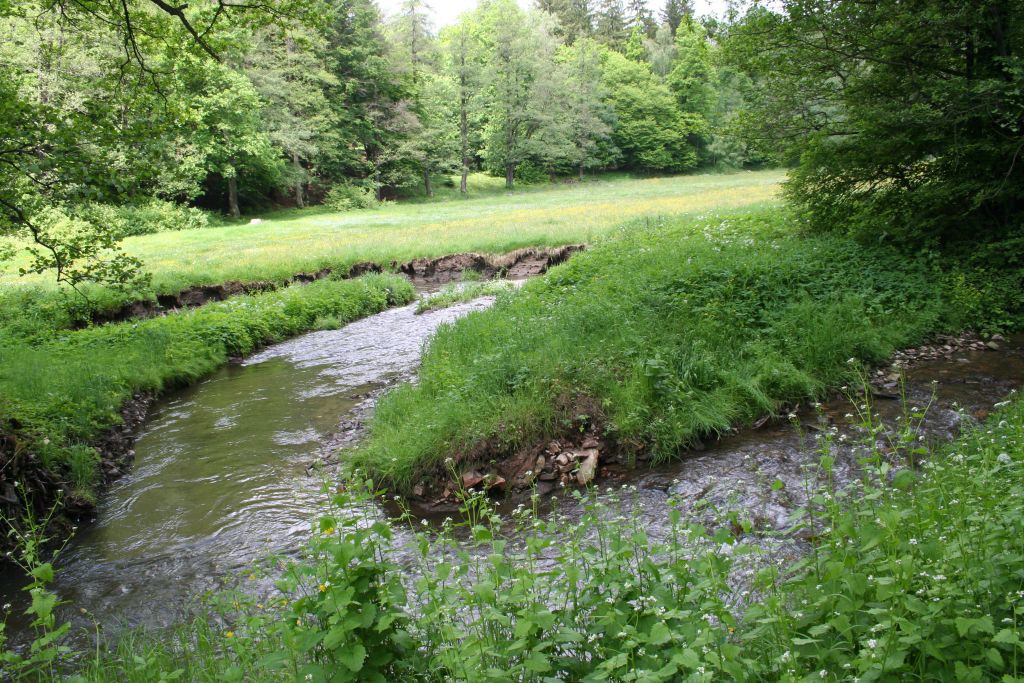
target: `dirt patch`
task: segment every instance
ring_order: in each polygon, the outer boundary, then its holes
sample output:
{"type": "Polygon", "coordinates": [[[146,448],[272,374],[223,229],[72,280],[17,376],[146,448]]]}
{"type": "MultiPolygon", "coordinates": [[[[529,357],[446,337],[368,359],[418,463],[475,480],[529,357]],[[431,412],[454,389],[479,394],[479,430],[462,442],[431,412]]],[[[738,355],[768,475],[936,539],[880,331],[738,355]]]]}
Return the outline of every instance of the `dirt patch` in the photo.
{"type": "MultiPolygon", "coordinates": [[[[403,263],[392,262],[386,266],[371,262],[361,262],[353,265],[341,275],[341,279],[355,278],[369,273],[396,272],[403,274],[416,284],[441,284],[460,279],[463,273],[470,270],[478,272],[486,280],[500,275],[516,281],[545,273],[548,269],[565,261],[573,254],[584,249],[584,245],[568,245],[562,247],[522,249],[499,255],[472,253],[453,254],[435,258],[421,258],[403,263]]],[[[317,271],[298,273],[282,282],[263,281],[249,282],[231,281],[217,285],[196,285],[173,294],[159,294],[155,298],[132,301],[112,310],[92,312],[91,319],[92,324],[104,324],[157,316],[185,309],[195,308],[211,302],[222,301],[232,296],[269,291],[292,284],[305,284],[333,276],[336,271],[329,266],[317,271]]],[[[88,323],[81,321],[79,328],[88,323]]]]}

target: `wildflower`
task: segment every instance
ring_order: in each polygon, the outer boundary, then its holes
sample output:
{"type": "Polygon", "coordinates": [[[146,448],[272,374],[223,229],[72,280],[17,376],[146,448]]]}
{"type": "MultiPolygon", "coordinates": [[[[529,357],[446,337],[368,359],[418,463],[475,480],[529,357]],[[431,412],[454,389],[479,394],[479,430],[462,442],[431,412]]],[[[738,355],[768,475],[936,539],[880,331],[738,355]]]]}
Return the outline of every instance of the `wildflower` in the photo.
{"type": "Polygon", "coordinates": [[[825,680],[828,676],[828,671],[824,669],[820,671],[819,672],[819,677],[825,680]]]}
{"type": "Polygon", "coordinates": [[[425,527],[428,526],[429,523],[427,519],[426,518],[422,518],[424,519],[421,519],[421,525],[425,527]]]}
{"type": "Polygon", "coordinates": [[[997,457],[997,461],[1002,464],[1011,464],[1012,460],[1008,453],[1002,452],[997,457]]]}
{"type": "Polygon", "coordinates": [[[867,643],[868,648],[873,649],[877,648],[878,641],[875,639],[869,639],[868,638],[867,643]]]}
{"type": "Polygon", "coordinates": [[[234,637],[234,632],[229,630],[225,632],[225,637],[230,639],[234,637]]]}
{"type": "Polygon", "coordinates": [[[787,650],[781,655],[780,660],[780,661],[784,663],[790,661],[791,657],[792,657],[791,652],[787,650]]]}
{"type": "Polygon", "coordinates": [[[333,527],[329,527],[323,531],[323,535],[326,536],[330,536],[334,534],[336,530],[335,527],[331,526],[333,527]]]}
{"type": "Polygon", "coordinates": [[[909,544],[912,545],[916,545],[918,544],[918,540],[916,538],[913,538],[909,539],[909,544]]]}

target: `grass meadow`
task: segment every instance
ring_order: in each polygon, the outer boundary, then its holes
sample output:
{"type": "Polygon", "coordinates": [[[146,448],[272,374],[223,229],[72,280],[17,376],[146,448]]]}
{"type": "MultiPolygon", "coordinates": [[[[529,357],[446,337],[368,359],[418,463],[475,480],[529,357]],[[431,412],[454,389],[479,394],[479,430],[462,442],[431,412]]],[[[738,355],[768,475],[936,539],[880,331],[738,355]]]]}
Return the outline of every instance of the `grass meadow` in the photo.
{"type": "MultiPolygon", "coordinates": [[[[122,244],[128,253],[140,258],[153,276],[153,290],[158,293],[175,292],[194,284],[216,284],[228,281],[282,280],[300,272],[311,272],[326,267],[344,268],[358,262],[387,263],[467,251],[498,253],[529,246],[546,246],[589,242],[608,233],[624,221],[642,216],[667,215],[694,215],[713,209],[725,209],[775,202],[784,172],[767,171],[641,179],[618,177],[561,185],[530,186],[513,192],[497,191],[485,176],[474,176],[467,199],[450,192],[434,201],[418,200],[386,204],[380,208],[338,213],[319,208],[279,211],[260,217],[263,222],[253,225],[246,221],[199,230],[171,232],[127,238],[122,244]]],[[[0,286],[53,286],[45,277],[19,277],[16,270],[21,263],[17,258],[0,267],[0,286]]]]}

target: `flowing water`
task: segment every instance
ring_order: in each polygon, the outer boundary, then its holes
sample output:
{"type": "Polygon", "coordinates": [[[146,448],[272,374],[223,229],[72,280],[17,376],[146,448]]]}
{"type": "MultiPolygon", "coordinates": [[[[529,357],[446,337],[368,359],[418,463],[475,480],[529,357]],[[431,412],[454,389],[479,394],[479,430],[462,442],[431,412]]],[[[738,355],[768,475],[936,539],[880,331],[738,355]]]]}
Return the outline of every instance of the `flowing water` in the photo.
{"type": "MultiPolygon", "coordinates": [[[[377,389],[413,376],[424,343],[440,325],[489,306],[493,299],[483,299],[416,316],[415,305],[389,310],[332,331],[314,332],[269,348],[161,401],[150,415],[135,444],[136,456],[133,468],[104,494],[93,522],[84,526],[60,558],[55,588],[79,626],[94,618],[108,629],[122,624],[158,627],[172,624],[188,611],[190,598],[219,586],[220,581],[272,553],[292,552],[304,543],[318,498],[319,478],[308,471],[309,465],[325,455],[325,445],[347,417],[377,389]],[[89,611],[89,619],[78,616],[80,608],[89,611]]],[[[19,576],[8,575],[0,586],[1,600],[23,606],[19,576]]],[[[19,626],[12,618],[11,630],[17,643],[19,626]]]]}
{"type": "MultiPolygon", "coordinates": [[[[423,344],[440,325],[491,304],[485,299],[417,316],[413,306],[390,310],[336,330],[309,334],[270,348],[160,402],[137,440],[135,467],[105,494],[94,522],[84,527],[61,558],[55,589],[67,604],[109,627],[118,624],[166,626],[183,617],[193,598],[270,553],[290,553],[303,545],[318,498],[318,479],[307,471],[311,462],[324,456],[343,422],[352,432],[380,389],[413,376],[423,344]]],[[[718,508],[740,508],[762,528],[785,529],[789,513],[803,503],[807,468],[817,458],[801,433],[835,424],[843,434],[856,431],[845,416],[851,406],[838,399],[822,407],[820,414],[805,410],[799,417],[809,427],[801,432],[784,422],[724,438],[702,451],[662,467],[632,470],[605,468],[602,486],[628,484],[633,492],[628,504],[639,507],[652,537],[665,527],[669,496],[676,496],[691,506],[702,500],[718,508]],[[785,484],[779,491],[770,484],[778,479],[785,484]]],[[[908,402],[923,406],[935,397],[926,430],[936,438],[951,438],[963,419],[953,404],[978,417],[1024,380],[1024,356],[1018,343],[1000,351],[958,351],[943,359],[919,363],[906,374],[908,402]]],[[[840,478],[854,476],[855,458],[839,449],[836,472],[840,478]]],[[[900,402],[881,398],[874,406],[892,423],[900,410],[900,402]]],[[[15,601],[16,579],[8,575],[4,600],[15,601]]],[[[574,515],[571,501],[561,513],[574,515]]]]}

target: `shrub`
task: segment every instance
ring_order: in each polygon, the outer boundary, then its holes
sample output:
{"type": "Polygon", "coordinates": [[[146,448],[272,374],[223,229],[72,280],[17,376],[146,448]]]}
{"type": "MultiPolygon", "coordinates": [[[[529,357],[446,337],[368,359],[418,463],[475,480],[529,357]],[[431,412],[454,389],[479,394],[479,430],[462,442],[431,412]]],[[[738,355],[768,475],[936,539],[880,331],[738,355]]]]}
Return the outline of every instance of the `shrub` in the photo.
{"type": "Polygon", "coordinates": [[[333,185],[328,191],[325,198],[325,205],[336,211],[343,212],[352,210],[376,208],[380,205],[373,188],[347,181],[333,185]]]}
{"type": "Polygon", "coordinates": [[[196,208],[154,198],[137,205],[116,206],[101,204],[94,204],[87,208],[85,214],[90,222],[109,229],[118,237],[123,237],[181,230],[198,229],[208,227],[209,221],[206,213],[196,208]]]}

